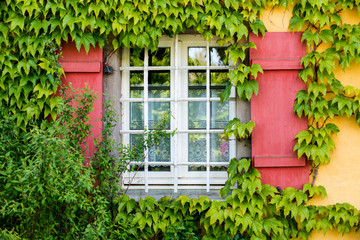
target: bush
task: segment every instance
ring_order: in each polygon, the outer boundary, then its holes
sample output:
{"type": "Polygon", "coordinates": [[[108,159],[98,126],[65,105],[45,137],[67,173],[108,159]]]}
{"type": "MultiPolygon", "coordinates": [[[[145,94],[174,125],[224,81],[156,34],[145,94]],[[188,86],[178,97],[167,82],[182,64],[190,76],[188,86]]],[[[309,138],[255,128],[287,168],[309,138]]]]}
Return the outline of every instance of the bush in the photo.
{"type": "Polygon", "coordinates": [[[15,116],[5,116],[4,111],[0,111],[0,235],[2,239],[15,239],[19,238],[32,239],[95,239],[113,237],[117,239],[129,239],[131,233],[123,232],[128,227],[112,226],[112,221],[116,215],[117,207],[113,200],[123,193],[120,181],[122,173],[127,169],[129,161],[135,159],[142,161],[147,153],[154,144],[159,143],[161,139],[166,133],[164,128],[169,120],[164,119],[156,125],[155,130],[145,131],[144,135],[135,146],[129,147],[111,140],[112,130],[116,123],[115,114],[110,102],[104,103],[104,115],[103,119],[104,127],[100,140],[96,142],[97,150],[89,164],[85,165],[87,148],[86,142],[91,133],[89,114],[93,109],[95,98],[91,91],[87,89],[76,91],[71,88],[63,88],[62,94],[63,98],[59,105],[59,110],[58,118],[54,121],[32,122],[26,130],[19,128],[15,122],[15,116]]]}
{"type": "Polygon", "coordinates": [[[29,124],[25,132],[14,123],[15,116],[5,116],[1,110],[0,117],[0,229],[6,229],[0,233],[4,236],[9,235],[8,230],[15,230],[22,238],[33,239],[82,239],[97,239],[105,236],[110,222],[108,210],[108,200],[94,186],[93,172],[91,167],[85,165],[84,142],[89,135],[90,129],[88,115],[92,108],[94,98],[90,91],[86,90],[76,94],[65,95],[60,111],[59,118],[55,121],[29,124]]]}
{"type": "Polygon", "coordinates": [[[18,129],[13,123],[12,118],[1,118],[0,124],[0,228],[10,229],[14,228],[23,237],[32,239],[53,236],[60,238],[73,238],[81,236],[86,233],[91,234],[95,232],[99,237],[106,232],[105,226],[109,223],[106,211],[107,200],[98,194],[93,186],[91,170],[83,165],[85,160],[83,153],[72,147],[68,138],[59,138],[59,129],[58,122],[45,129],[34,126],[31,130],[24,132],[18,129]]]}

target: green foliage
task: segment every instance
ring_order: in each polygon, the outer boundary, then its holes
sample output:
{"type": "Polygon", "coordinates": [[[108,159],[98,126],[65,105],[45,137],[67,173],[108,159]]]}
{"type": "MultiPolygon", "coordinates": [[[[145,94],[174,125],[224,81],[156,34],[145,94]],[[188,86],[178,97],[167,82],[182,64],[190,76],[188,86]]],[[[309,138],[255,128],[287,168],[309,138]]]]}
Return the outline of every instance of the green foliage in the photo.
{"type": "MultiPolygon", "coordinates": [[[[124,46],[140,48],[146,47],[151,50],[156,50],[158,43],[158,39],[164,34],[171,36],[183,32],[187,29],[192,28],[209,40],[215,35],[219,37],[219,45],[247,38],[250,31],[256,34],[264,34],[266,26],[258,19],[258,15],[266,6],[266,1],[241,2],[235,1],[205,1],[201,0],[175,1],[164,0],[158,1],[143,0],[129,1],[117,1],[113,0],[103,1],[59,1],[55,0],[43,1],[17,1],[7,0],[0,3],[0,66],[2,70],[0,77],[0,102],[7,114],[16,116],[17,125],[25,129],[31,119],[44,119],[51,115],[55,120],[59,100],[49,97],[56,93],[63,72],[57,63],[62,42],[73,40],[78,50],[83,46],[86,52],[97,44],[102,48],[111,36],[114,49],[124,46]]],[[[257,94],[257,83],[252,80],[237,85],[239,93],[243,98],[249,99],[253,92],[257,94]]],[[[246,44],[239,47],[234,43],[231,59],[235,62],[245,60],[245,51],[253,45],[246,44]]],[[[246,66],[242,63],[240,67],[246,66]]]]}
{"type": "MultiPolygon", "coordinates": [[[[8,117],[1,114],[0,123],[0,229],[12,229],[25,239],[46,238],[53,236],[63,239],[68,238],[90,238],[95,239],[105,235],[110,219],[106,211],[108,201],[93,188],[93,179],[90,168],[84,166],[85,159],[82,152],[73,147],[70,139],[61,137],[70,135],[58,120],[52,125],[42,129],[35,126],[28,132],[21,131],[14,121],[14,117],[8,117]]],[[[5,236],[11,233],[4,231],[5,236]]]]}
{"type": "MultiPolygon", "coordinates": [[[[122,189],[121,175],[126,171],[136,171],[138,168],[130,168],[128,163],[137,161],[137,162],[142,163],[152,147],[160,144],[162,139],[167,136],[166,127],[169,124],[171,115],[170,114],[162,116],[153,126],[151,130],[145,129],[143,134],[137,138],[131,146],[116,142],[112,140],[113,129],[117,123],[116,114],[111,101],[103,103],[104,114],[101,120],[104,124],[101,140],[96,142],[96,150],[93,157],[90,161],[97,184],[99,190],[103,196],[109,196],[111,214],[113,213],[114,199],[118,196],[126,193],[127,189],[122,189]]],[[[175,131],[170,133],[172,136],[177,132],[175,131]]]]}
{"type": "Polygon", "coordinates": [[[311,161],[317,166],[331,162],[330,161],[330,153],[335,147],[334,141],[330,137],[334,132],[335,134],[340,131],[335,124],[329,123],[324,126],[320,128],[315,128],[310,125],[309,130],[304,130],[298,133],[295,138],[297,142],[293,150],[297,152],[299,158],[304,155],[311,161]]]}
{"type": "Polygon", "coordinates": [[[87,89],[75,91],[72,87],[63,89],[63,102],[59,103],[60,111],[57,121],[51,122],[42,122],[41,127],[33,126],[29,132],[21,131],[14,121],[14,117],[0,116],[0,211],[0,229],[5,229],[1,233],[5,239],[17,239],[17,232],[21,238],[29,239],[38,238],[49,238],[55,236],[60,239],[78,238],[83,239],[98,239],[112,236],[126,239],[132,233],[125,234],[117,230],[127,225],[112,226],[111,221],[115,218],[116,205],[115,198],[122,194],[120,175],[127,169],[129,162],[135,159],[143,160],[145,154],[166,135],[165,127],[169,121],[169,117],[158,122],[151,131],[145,131],[144,138],[131,147],[112,143],[111,136],[114,125],[114,111],[110,103],[104,103],[104,116],[102,120],[106,124],[102,133],[102,139],[96,143],[97,151],[89,163],[86,158],[87,142],[90,135],[89,113],[93,110],[93,104],[96,98],[91,91],[87,89]],[[7,229],[14,229],[14,234],[7,229]],[[118,156],[114,155],[117,150],[118,156]]]}
{"type": "Polygon", "coordinates": [[[293,15],[290,21],[290,27],[293,31],[298,30],[303,30],[302,40],[310,50],[301,60],[304,69],[299,72],[299,78],[307,84],[307,90],[302,90],[297,93],[294,106],[294,112],[300,117],[304,116],[308,118],[311,123],[308,130],[298,133],[296,137],[297,141],[294,150],[298,152],[298,157],[305,156],[312,166],[313,180],[314,184],[319,166],[330,162],[330,153],[335,147],[334,142],[330,137],[340,130],[333,124],[328,124],[327,121],[337,116],[345,116],[349,118],[354,115],[360,127],[359,114],[359,108],[358,99],[360,90],[350,86],[343,86],[334,74],[334,70],[337,63],[344,71],[353,61],[360,63],[360,53],[358,49],[359,36],[359,25],[344,24],[341,17],[341,13],[348,9],[352,9],[359,4],[358,2],[342,1],[318,1],[307,0],[297,2],[293,9],[293,15]]]}
{"type": "Polygon", "coordinates": [[[224,130],[224,134],[221,136],[223,137],[227,140],[229,140],[230,139],[233,134],[235,138],[242,139],[248,139],[255,125],[256,124],[252,121],[247,122],[249,123],[241,123],[239,119],[237,118],[232,119],[234,120],[229,121],[224,130]]]}
{"type": "MultiPolygon", "coordinates": [[[[349,67],[352,62],[360,63],[359,43],[360,39],[359,25],[343,24],[340,14],[349,9],[356,9],[360,12],[359,1],[275,0],[271,1],[199,0],[171,1],[167,0],[105,1],[57,1],[19,1],[7,0],[0,2],[0,96],[1,117],[0,156],[0,230],[0,236],[5,239],[19,239],[17,232],[23,237],[38,238],[53,235],[63,238],[85,236],[88,240],[103,236],[108,218],[105,212],[110,211],[116,218],[110,233],[115,238],[123,239],[154,238],[182,238],[195,239],[200,236],[204,239],[218,238],[223,239],[288,239],[292,238],[307,239],[312,230],[325,231],[331,227],[345,234],[355,227],[359,230],[358,211],[348,204],[338,204],[325,207],[306,206],[308,199],[316,195],[326,195],[323,187],[313,187],[319,165],[330,162],[330,153],[335,147],[331,136],[339,131],[335,125],[326,122],[337,116],[354,116],[360,126],[360,90],[350,86],[343,86],[333,72],[338,63],[343,70],[349,67]],[[238,97],[248,101],[260,90],[256,78],[262,67],[256,64],[246,66],[246,52],[251,48],[256,48],[255,43],[237,44],[242,39],[247,38],[250,32],[264,35],[265,27],[258,17],[266,6],[287,6],[294,5],[290,26],[293,31],[304,30],[302,40],[310,50],[300,61],[304,67],[298,77],[307,84],[307,89],[299,91],[295,99],[294,112],[300,117],[304,116],[310,120],[309,129],[298,134],[295,149],[299,157],[305,156],[310,163],[314,177],[312,185],[306,184],[302,190],[284,189],[280,194],[271,186],[261,185],[259,173],[250,167],[250,161],[232,159],[228,169],[229,178],[221,192],[223,196],[231,192],[224,202],[211,201],[205,198],[189,199],[183,196],[176,200],[163,199],[158,202],[151,198],[136,202],[124,196],[114,199],[119,190],[118,176],[126,167],[129,159],[141,159],[151,145],[150,141],[162,136],[161,127],[157,133],[147,132],[136,147],[116,146],[111,140],[110,134],[114,115],[105,103],[108,114],[104,115],[105,126],[102,140],[97,143],[97,152],[90,168],[83,167],[86,138],[91,134],[87,117],[94,100],[88,93],[72,93],[63,101],[56,95],[63,72],[58,64],[61,42],[72,39],[79,50],[82,46],[87,51],[97,44],[102,48],[111,36],[113,48],[126,47],[156,49],[159,37],[165,34],[171,36],[192,28],[209,40],[216,34],[219,45],[230,44],[226,55],[236,66],[229,74],[230,78],[225,91],[220,95],[222,103],[230,97],[231,89],[235,87],[238,97]],[[122,162],[115,161],[116,157],[108,152],[120,152],[122,162]],[[54,119],[54,124],[44,124],[42,119],[54,119]],[[96,176],[96,188],[92,187],[91,176],[96,176]],[[108,193],[110,188],[110,205],[103,196],[108,193]],[[69,102],[74,100],[79,108],[74,108],[69,102]]],[[[226,127],[224,137],[248,138],[255,124],[251,121],[245,124],[234,118],[226,127]]]]}
{"type": "Polygon", "coordinates": [[[211,200],[206,197],[190,199],[186,196],[180,196],[176,199],[164,197],[158,201],[151,197],[141,199],[137,202],[125,195],[117,198],[118,210],[115,220],[115,228],[127,233],[128,239],[136,238],[151,239],[263,239],[307,239],[313,230],[324,231],[335,228],[340,232],[347,233],[353,228],[359,226],[359,212],[349,204],[338,204],[325,207],[319,206],[307,205],[310,198],[317,196],[326,197],[326,192],[323,186],[313,187],[308,183],[304,185],[303,189],[287,188],[280,192],[275,187],[261,183],[259,171],[251,167],[251,161],[246,159],[239,160],[232,159],[227,171],[229,178],[221,192],[222,197],[226,197],[223,201],[211,200]]]}

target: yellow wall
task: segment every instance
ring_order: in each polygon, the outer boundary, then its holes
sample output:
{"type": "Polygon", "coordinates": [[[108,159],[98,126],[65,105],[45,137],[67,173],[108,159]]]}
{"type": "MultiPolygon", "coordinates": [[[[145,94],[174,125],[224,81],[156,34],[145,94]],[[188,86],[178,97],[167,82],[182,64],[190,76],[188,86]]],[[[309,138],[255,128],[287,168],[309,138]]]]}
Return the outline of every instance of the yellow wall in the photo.
{"type": "MultiPolygon", "coordinates": [[[[357,124],[354,117],[349,119],[345,118],[337,118],[332,121],[340,128],[340,131],[334,139],[336,148],[332,155],[331,162],[327,165],[319,168],[318,176],[316,181],[316,185],[322,185],[326,188],[328,196],[324,199],[315,199],[311,200],[310,204],[319,205],[324,205],[348,202],[360,210],[360,128],[357,124]]],[[[262,19],[269,32],[280,32],[289,31],[288,26],[292,13],[284,8],[269,9],[262,14],[262,19]]],[[[350,68],[346,69],[344,73],[341,68],[337,68],[335,72],[337,78],[341,81],[344,86],[351,85],[360,89],[360,64],[353,63],[350,68]]],[[[330,231],[325,235],[317,232],[312,235],[311,239],[316,240],[325,239],[329,240],[342,239],[360,239],[360,233],[356,234],[354,233],[343,236],[335,231],[330,231]]],[[[358,24],[360,20],[359,14],[355,11],[348,11],[341,15],[344,23],[354,24],[358,24]]]]}

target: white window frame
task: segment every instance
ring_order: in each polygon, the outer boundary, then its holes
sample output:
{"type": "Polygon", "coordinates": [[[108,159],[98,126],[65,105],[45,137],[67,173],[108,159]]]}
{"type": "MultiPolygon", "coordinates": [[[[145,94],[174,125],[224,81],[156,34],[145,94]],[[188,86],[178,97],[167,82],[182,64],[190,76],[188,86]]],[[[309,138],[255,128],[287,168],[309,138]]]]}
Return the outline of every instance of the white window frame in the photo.
{"type": "MultiPolygon", "coordinates": [[[[170,165],[170,172],[152,171],[148,171],[149,162],[147,155],[143,163],[135,162],[131,162],[132,165],[144,165],[144,171],[132,172],[128,172],[124,174],[123,183],[125,187],[129,184],[129,190],[142,190],[147,193],[151,190],[172,190],[175,194],[180,190],[206,190],[206,192],[219,189],[223,186],[227,178],[227,173],[224,171],[210,171],[210,166],[228,166],[228,162],[210,162],[210,133],[223,133],[223,129],[210,129],[210,102],[215,101],[220,101],[219,97],[210,97],[210,70],[226,70],[231,68],[231,66],[210,66],[209,47],[217,47],[216,40],[209,42],[205,41],[201,35],[178,35],[173,38],[163,37],[160,41],[158,47],[171,47],[171,53],[170,66],[148,66],[148,52],[145,50],[143,67],[133,67],[129,65],[130,55],[130,51],[127,47],[122,50],[122,65],[119,69],[122,71],[121,94],[120,100],[122,115],[122,125],[120,133],[124,144],[129,144],[130,140],[130,134],[141,134],[144,130],[130,130],[130,102],[143,102],[144,114],[144,127],[147,128],[148,118],[148,102],[170,102],[170,106],[174,119],[171,120],[169,133],[176,129],[178,133],[170,138],[171,160],[168,162],[151,162],[151,165],[170,165]],[[170,70],[170,98],[148,98],[148,86],[147,79],[149,70],[170,70]],[[206,162],[188,162],[188,133],[206,133],[206,162]],[[188,70],[205,70],[207,79],[206,88],[206,98],[188,98],[188,70]],[[188,129],[188,101],[194,102],[197,101],[206,102],[206,129],[188,129]],[[130,86],[129,75],[131,70],[140,70],[144,72],[144,85],[143,98],[130,98],[130,86]],[[187,66],[188,62],[188,47],[206,47],[207,51],[207,66],[187,66]],[[188,171],[188,165],[206,166],[206,171],[188,171]]],[[[229,101],[229,120],[233,119],[236,115],[236,108],[235,89],[232,89],[229,101]]],[[[236,157],[236,140],[233,138],[229,140],[229,160],[236,157]]]]}

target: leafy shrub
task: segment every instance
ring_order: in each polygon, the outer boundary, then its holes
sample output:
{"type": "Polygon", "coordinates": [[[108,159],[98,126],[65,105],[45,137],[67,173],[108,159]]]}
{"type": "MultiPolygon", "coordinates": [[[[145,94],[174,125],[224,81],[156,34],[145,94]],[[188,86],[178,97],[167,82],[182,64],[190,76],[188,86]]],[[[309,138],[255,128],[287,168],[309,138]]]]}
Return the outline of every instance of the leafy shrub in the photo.
{"type": "Polygon", "coordinates": [[[13,118],[1,118],[0,124],[0,228],[10,229],[14,227],[16,232],[20,233],[22,237],[34,239],[55,236],[59,238],[71,238],[78,237],[86,233],[94,232],[100,236],[105,233],[105,227],[109,222],[106,212],[106,199],[96,193],[94,188],[90,169],[83,165],[85,160],[83,153],[72,147],[69,138],[59,138],[59,129],[63,129],[56,122],[50,127],[43,129],[35,126],[27,132],[20,131],[13,123],[13,118]]]}
{"type": "Polygon", "coordinates": [[[131,235],[118,230],[124,230],[127,225],[117,226],[112,226],[111,221],[116,214],[117,207],[113,200],[123,193],[120,180],[122,173],[126,170],[130,161],[138,160],[142,161],[151,147],[160,142],[161,138],[166,135],[165,127],[169,120],[165,118],[156,125],[154,130],[149,131],[145,130],[144,136],[132,147],[113,142],[111,134],[116,123],[115,113],[110,102],[104,103],[104,116],[102,120],[104,124],[102,135],[96,142],[96,151],[89,164],[85,165],[86,160],[87,140],[91,133],[91,128],[89,114],[93,109],[95,98],[94,94],[88,89],[76,91],[70,87],[65,87],[62,92],[63,99],[59,104],[59,113],[56,121],[48,122],[33,122],[25,131],[15,124],[15,117],[3,115],[4,111],[0,111],[0,229],[5,229],[1,233],[3,239],[16,239],[18,233],[20,238],[33,239],[47,238],[64,239],[89,239],[108,238],[110,235],[117,239],[128,239],[131,235]],[[14,232],[8,231],[14,228],[14,232]]]}
{"type": "Polygon", "coordinates": [[[79,147],[84,145],[86,139],[90,134],[90,127],[88,123],[88,115],[92,110],[94,98],[90,91],[86,90],[80,93],[66,95],[60,105],[59,118],[52,122],[45,122],[35,125],[35,121],[25,132],[16,125],[13,117],[0,114],[0,229],[14,229],[22,238],[41,239],[54,237],[58,239],[68,239],[77,238],[96,239],[106,235],[110,220],[108,212],[108,201],[94,186],[92,169],[84,165],[85,160],[84,148],[79,147]]]}

